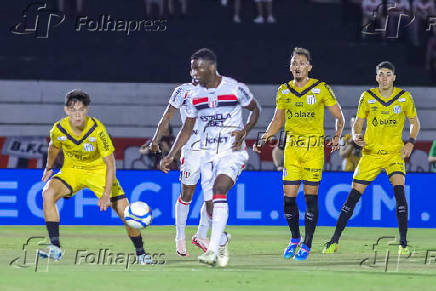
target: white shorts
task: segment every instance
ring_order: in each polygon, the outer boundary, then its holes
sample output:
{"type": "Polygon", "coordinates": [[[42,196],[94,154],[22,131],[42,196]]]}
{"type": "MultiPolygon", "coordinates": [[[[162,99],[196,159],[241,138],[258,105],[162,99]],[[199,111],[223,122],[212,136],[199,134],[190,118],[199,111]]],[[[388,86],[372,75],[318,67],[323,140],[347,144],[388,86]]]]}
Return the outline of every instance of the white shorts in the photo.
{"type": "Polygon", "coordinates": [[[180,177],[179,179],[183,185],[197,185],[201,174],[202,178],[201,183],[204,197],[204,201],[212,200],[212,195],[213,195],[212,191],[206,191],[204,185],[203,172],[201,166],[202,159],[204,155],[204,151],[198,150],[189,150],[181,149],[181,156],[180,160],[181,164],[180,169],[180,177]]]}
{"type": "Polygon", "coordinates": [[[230,152],[221,154],[207,153],[204,156],[201,168],[202,176],[202,185],[203,191],[209,193],[213,193],[213,188],[215,180],[218,175],[222,174],[226,175],[232,179],[235,184],[237,179],[237,178],[245,167],[245,165],[249,158],[247,151],[238,151],[236,152],[230,152]]]}

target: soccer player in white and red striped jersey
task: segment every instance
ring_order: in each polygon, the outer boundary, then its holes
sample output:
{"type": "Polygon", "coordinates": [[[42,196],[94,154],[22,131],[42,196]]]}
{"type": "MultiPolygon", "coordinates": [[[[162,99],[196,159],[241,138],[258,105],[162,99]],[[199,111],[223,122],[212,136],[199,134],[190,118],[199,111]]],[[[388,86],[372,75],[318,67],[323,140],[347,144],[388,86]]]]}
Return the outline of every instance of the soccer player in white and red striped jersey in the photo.
{"type": "Polygon", "coordinates": [[[211,238],[207,252],[197,257],[201,263],[212,265],[227,266],[229,258],[227,248],[230,236],[224,231],[227,223],[228,215],[227,193],[232,188],[248,159],[248,155],[244,140],[248,132],[256,125],[260,112],[260,106],[246,86],[230,78],[219,75],[216,69],[216,56],[210,49],[201,49],[192,55],[191,60],[192,77],[200,84],[188,93],[189,97],[187,116],[185,123],[168,155],[161,162],[161,168],[166,174],[169,170],[168,166],[174,159],[175,154],[190,138],[195,124],[197,123],[200,136],[200,146],[204,153],[202,159],[202,185],[205,185],[204,191],[213,190],[213,210],[211,238]],[[242,107],[250,111],[248,122],[244,125],[242,118],[242,107]]]}
{"type": "MultiPolygon", "coordinates": [[[[203,152],[199,148],[199,136],[196,124],[192,131],[193,133],[191,137],[181,150],[181,166],[180,170],[181,194],[177,200],[175,205],[176,243],[176,251],[179,256],[189,256],[186,246],[185,229],[191,201],[200,177],[200,168],[201,156],[203,152]]],[[[185,123],[186,118],[187,100],[188,93],[197,86],[194,80],[190,83],[185,83],[175,88],[170,98],[169,103],[158,125],[158,127],[151,141],[141,146],[140,152],[144,154],[150,151],[157,153],[160,152],[159,143],[165,130],[168,126],[173,117],[175,112],[179,109],[182,123],[185,123]]],[[[203,186],[204,203],[201,209],[200,220],[197,233],[192,238],[192,243],[206,252],[209,242],[207,235],[211,221],[212,211],[213,206],[212,201],[212,191],[205,191],[203,186]]]]}

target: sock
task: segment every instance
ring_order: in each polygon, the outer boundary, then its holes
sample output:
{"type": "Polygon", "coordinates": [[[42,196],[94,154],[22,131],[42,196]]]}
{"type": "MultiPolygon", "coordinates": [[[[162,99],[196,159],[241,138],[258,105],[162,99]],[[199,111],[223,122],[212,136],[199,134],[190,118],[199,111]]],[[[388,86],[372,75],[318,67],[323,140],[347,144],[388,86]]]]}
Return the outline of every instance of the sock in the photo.
{"type": "Polygon", "coordinates": [[[407,245],[407,240],[408,218],[408,206],[406,198],[404,192],[404,186],[402,185],[398,185],[394,186],[394,193],[396,200],[396,214],[398,222],[399,227],[400,243],[401,246],[406,247],[407,245]]]}
{"type": "Polygon", "coordinates": [[[186,222],[189,211],[190,206],[190,202],[186,202],[181,199],[181,197],[179,197],[175,205],[175,214],[176,234],[176,240],[184,240],[185,238],[185,234],[186,222]]]}
{"type": "Polygon", "coordinates": [[[138,256],[146,253],[145,252],[143,245],[142,236],[140,235],[136,237],[130,237],[130,238],[134,245],[136,251],[136,255],[138,256]]]}
{"type": "Polygon", "coordinates": [[[293,239],[297,239],[301,237],[299,229],[299,214],[298,207],[296,203],[296,197],[290,197],[284,196],[284,214],[289,226],[292,236],[293,239]]]}
{"type": "Polygon", "coordinates": [[[207,238],[208,231],[210,227],[211,223],[211,219],[208,214],[206,209],[206,205],[207,204],[203,203],[200,214],[200,221],[198,227],[197,233],[197,237],[203,239],[207,238]]]}
{"type": "Polygon", "coordinates": [[[217,254],[219,245],[220,238],[221,238],[227,223],[228,215],[228,211],[227,196],[220,194],[216,194],[213,196],[214,208],[212,218],[212,224],[211,237],[208,250],[210,250],[217,254]]]}
{"type": "Polygon", "coordinates": [[[219,240],[219,246],[223,246],[227,244],[228,239],[226,234],[227,233],[223,232],[219,240]]]}
{"type": "Polygon", "coordinates": [[[54,246],[60,247],[59,232],[59,222],[46,221],[46,225],[48,232],[51,244],[56,245],[54,246]]]}
{"type": "Polygon", "coordinates": [[[305,195],[306,206],[305,221],[305,235],[304,244],[309,248],[313,247],[312,246],[312,242],[318,219],[319,214],[318,201],[318,195],[305,195]]]}
{"type": "Polygon", "coordinates": [[[335,232],[330,241],[333,242],[337,243],[339,240],[343,230],[344,230],[346,225],[348,221],[351,217],[353,213],[354,209],[360,198],[362,194],[358,191],[354,189],[352,189],[349,194],[346,201],[342,207],[341,210],[340,215],[336,224],[336,227],[335,232]]]}

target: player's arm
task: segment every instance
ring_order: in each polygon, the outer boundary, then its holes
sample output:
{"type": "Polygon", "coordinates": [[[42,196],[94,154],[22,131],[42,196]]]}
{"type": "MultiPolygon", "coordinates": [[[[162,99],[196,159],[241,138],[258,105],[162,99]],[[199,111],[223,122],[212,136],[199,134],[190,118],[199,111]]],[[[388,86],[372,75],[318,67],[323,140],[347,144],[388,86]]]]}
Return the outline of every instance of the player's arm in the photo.
{"type": "Polygon", "coordinates": [[[247,122],[242,130],[237,130],[232,132],[232,136],[235,136],[235,140],[232,146],[232,150],[237,151],[241,149],[242,144],[244,140],[247,135],[255,125],[257,122],[260,114],[261,108],[259,104],[255,98],[252,98],[252,99],[248,106],[246,106],[242,107],[250,111],[247,121],[247,122]]]}
{"type": "Polygon", "coordinates": [[[329,143],[332,152],[336,151],[340,149],[340,140],[345,123],[345,120],[340,106],[339,103],[334,104],[336,105],[331,106],[327,106],[327,107],[332,115],[335,119],[335,128],[336,130],[335,135],[329,143]]]}
{"type": "Polygon", "coordinates": [[[141,146],[139,150],[141,154],[145,154],[149,151],[155,152],[159,152],[160,151],[159,147],[159,143],[163,135],[163,132],[168,128],[171,121],[177,109],[177,108],[173,106],[169,103],[165,110],[163,115],[158,124],[158,126],[154,135],[151,141],[152,142],[148,142],[141,146]]]}
{"type": "Polygon", "coordinates": [[[112,191],[112,187],[115,175],[116,170],[115,167],[115,159],[113,153],[103,158],[104,162],[106,166],[106,174],[104,191],[102,196],[99,200],[98,203],[99,208],[100,206],[100,211],[106,210],[109,207],[110,203],[110,196],[112,191]]]}
{"type": "Polygon", "coordinates": [[[175,141],[168,155],[161,160],[160,165],[161,170],[165,173],[168,173],[170,169],[169,170],[169,165],[174,161],[175,155],[187,142],[191,136],[193,132],[194,126],[196,121],[196,117],[187,117],[183,127],[177,136],[175,141]]]}
{"type": "Polygon", "coordinates": [[[48,154],[46,166],[44,170],[43,176],[42,179],[43,182],[47,182],[53,173],[53,169],[52,168],[55,160],[61,150],[61,147],[56,147],[51,141],[49,144],[48,150],[48,154]]]}
{"type": "Polygon", "coordinates": [[[283,126],[285,121],[285,110],[276,108],[275,111],[274,115],[272,119],[267,128],[266,132],[262,135],[261,139],[256,141],[256,142],[253,146],[253,151],[259,153],[261,152],[261,148],[268,140],[270,138],[276,134],[283,126]]]}
{"type": "Polygon", "coordinates": [[[409,139],[404,145],[401,151],[402,158],[409,158],[413,150],[417,135],[419,134],[420,128],[420,122],[418,116],[414,116],[409,118],[410,126],[410,132],[409,139]]]}
{"type": "Polygon", "coordinates": [[[362,132],[364,123],[365,122],[365,118],[363,118],[357,117],[353,125],[352,130],[353,141],[359,146],[364,147],[365,144],[362,132]]]}

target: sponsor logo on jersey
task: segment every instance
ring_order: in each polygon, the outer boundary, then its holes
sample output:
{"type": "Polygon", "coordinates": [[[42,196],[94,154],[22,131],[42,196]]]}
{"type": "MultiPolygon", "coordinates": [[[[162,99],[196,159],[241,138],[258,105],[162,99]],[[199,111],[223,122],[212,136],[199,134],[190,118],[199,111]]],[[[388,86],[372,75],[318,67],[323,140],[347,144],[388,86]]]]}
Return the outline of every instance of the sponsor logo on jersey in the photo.
{"type": "Polygon", "coordinates": [[[387,115],[390,113],[387,111],[382,111],[379,113],[387,115]]]}
{"type": "Polygon", "coordinates": [[[94,137],[90,137],[89,140],[91,142],[95,142],[96,140],[96,138],[94,137]]]}
{"type": "Polygon", "coordinates": [[[316,99],[314,95],[307,95],[307,103],[308,105],[312,105],[316,103],[316,99]]]}
{"type": "Polygon", "coordinates": [[[318,88],[313,88],[311,91],[313,92],[311,93],[318,94],[320,93],[320,89],[318,88]]]}
{"type": "Polygon", "coordinates": [[[394,106],[393,108],[393,112],[397,114],[401,113],[401,106],[394,106]]]}
{"type": "Polygon", "coordinates": [[[397,124],[397,120],[393,119],[379,119],[378,121],[376,117],[374,117],[374,119],[372,121],[372,125],[375,127],[380,125],[381,126],[396,126],[397,124]]]}
{"type": "Polygon", "coordinates": [[[405,98],[401,98],[397,101],[401,102],[405,102],[407,100],[405,98]]]}
{"type": "Polygon", "coordinates": [[[103,131],[101,132],[100,132],[99,136],[103,144],[104,151],[109,151],[110,148],[109,143],[107,137],[103,131]]]}
{"type": "Polygon", "coordinates": [[[290,90],[289,89],[285,89],[280,92],[283,94],[290,94],[290,90]]]}
{"type": "Polygon", "coordinates": [[[218,113],[220,114],[210,115],[200,116],[200,120],[204,122],[208,122],[208,126],[211,127],[219,127],[223,126],[225,121],[229,118],[231,118],[231,114],[230,113],[224,114],[218,113]]]}
{"type": "Polygon", "coordinates": [[[298,111],[292,112],[291,110],[287,110],[288,119],[293,117],[296,118],[314,118],[315,116],[315,112],[311,111],[303,112],[305,111],[298,111]]]}
{"type": "Polygon", "coordinates": [[[295,106],[298,107],[303,107],[304,105],[304,103],[302,102],[295,102],[295,106]]]}
{"type": "Polygon", "coordinates": [[[57,137],[57,140],[64,141],[67,139],[66,136],[61,136],[57,137]]]}
{"type": "Polygon", "coordinates": [[[373,104],[377,101],[375,99],[371,99],[367,101],[369,104],[373,104]]]}
{"type": "Polygon", "coordinates": [[[377,111],[378,110],[377,106],[372,106],[371,109],[371,111],[377,111]]]}
{"type": "Polygon", "coordinates": [[[83,146],[84,151],[86,152],[90,152],[95,151],[95,147],[91,144],[87,143],[84,143],[83,146]]]}

